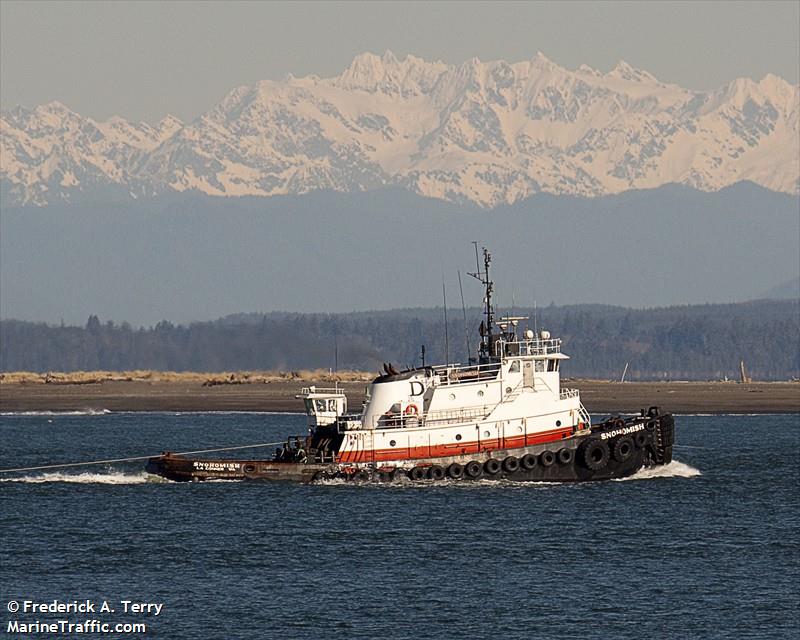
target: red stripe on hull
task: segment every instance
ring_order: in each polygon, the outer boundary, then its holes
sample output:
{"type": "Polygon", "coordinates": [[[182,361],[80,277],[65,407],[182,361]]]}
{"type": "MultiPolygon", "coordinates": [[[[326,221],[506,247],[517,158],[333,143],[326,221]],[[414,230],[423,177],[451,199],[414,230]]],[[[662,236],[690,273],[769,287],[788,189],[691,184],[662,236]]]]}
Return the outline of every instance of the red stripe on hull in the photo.
{"type": "Polygon", "coordinates": [[[337,460],[342,463],[361,463],[410,460],[429,458],[457,456],[480,453],[495,450],[507,450],[560,441],[571,436],[573,432],[572,426],[555,430],[511,437],[487,439],[479,442],[453,443],[438,445],[371,450],[348,450],[340,452],[337,460]]]}

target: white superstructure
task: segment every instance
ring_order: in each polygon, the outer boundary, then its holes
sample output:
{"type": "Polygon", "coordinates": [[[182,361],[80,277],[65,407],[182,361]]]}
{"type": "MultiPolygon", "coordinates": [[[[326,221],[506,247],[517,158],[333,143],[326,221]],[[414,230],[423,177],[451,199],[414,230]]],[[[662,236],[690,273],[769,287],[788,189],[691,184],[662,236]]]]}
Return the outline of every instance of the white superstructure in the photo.
{"type": "Polygon", "coordinates": [[[519,327],[526,317],[502,317],[495,324],[491,302],[492,284],[488,277],[491,255],[484,249],[484,271],[473,274],[486,285],[486,319],[481,324],[481,343],[477,362],[466,365],[450,364],[397,371],[388,365],[385,373],[369,384],[361,414],[347,415],[342,392],[338,389],[302,389],[311,429],[334,425],[341,439],[336,452],[337,463],[401,465],[404,461],[474,459],[476,454],[486,455],[499,450],[522,455],[540,445],[570,439],[588,432],[591,425],[577,390],[560,388],[560,363],[569,357],[561,352],[561,341],[545,331],[537,332],[519,327]]]}

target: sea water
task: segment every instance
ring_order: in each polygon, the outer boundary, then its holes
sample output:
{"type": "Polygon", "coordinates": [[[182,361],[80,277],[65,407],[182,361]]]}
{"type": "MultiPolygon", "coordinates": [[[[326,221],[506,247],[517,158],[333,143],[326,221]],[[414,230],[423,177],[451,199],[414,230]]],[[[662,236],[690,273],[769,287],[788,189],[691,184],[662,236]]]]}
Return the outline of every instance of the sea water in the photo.
{"type": "MultiPolygon", "coordinates": [[[[409,638],[432,637],[497,638],[789,638],[798,632],[800,535],[799,491],[800,419],[797,415],[728,416],[677,416],[674,463],[624,480],[570,485],[496,482],[354,486],[338,482],[317,486],[249,482],[159,483],[143,471],[144,461],[0,475],[0,620],[5,634],[11,621],[96,620],[147,623],[146,638],[409,638]],[[114,613],[64,614],[9,612],[7,603],[87,601],[107,603],[114,613]],[[124,612],[122,601],[163,604],[160,614],[124,612]]],[[[209,413],[42,414],[0,415],[0,468],[21,467],[270,442],[305,431],[305,416],[285,414],[209,413]]],[[[272,447],[217,455],[269,455],[272,447]]]]}

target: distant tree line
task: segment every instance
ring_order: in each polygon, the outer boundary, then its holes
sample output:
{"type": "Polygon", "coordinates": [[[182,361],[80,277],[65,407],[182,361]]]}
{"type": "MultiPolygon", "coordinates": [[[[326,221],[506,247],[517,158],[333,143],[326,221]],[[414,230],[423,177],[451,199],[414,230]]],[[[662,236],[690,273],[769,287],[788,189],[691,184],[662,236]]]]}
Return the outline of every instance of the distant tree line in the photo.
{"type": "MultiPolygon", "coordinates": [[[[446,340],[442,309],[405,309],[392,311],[337,314],[296,314],[290,313],[244,314],[183,326],[164,321],[145,329],[102,321],[93,314],[84,326],[58,326],[14,320],[0,320],[0,367],[3,371],[152,370],[197,371],[336,369],[376,370],[386,361],[401,367],[421,364],[421,346],[425,344],[427,364],[443,362],[446,344],[450,362],[467,362],[467,340],[475,352],[480,309],[467,309],[467,332],[461,309],[449,310],[446,340]]],[[[749,375],[758,380],[783,380],[800,375],[800,301],[759,301],[738,304],[681,306],[639,310],[598,305],[552,306],[534,312],[530,309],[501,310],[531,316],[530,328],[545,329],[563,340],[563,351],[573,358],[563,365],[564,376],[619,379],[628,362],[627,380],[737,378],[740,358],[744,360],[749,375]]]]}

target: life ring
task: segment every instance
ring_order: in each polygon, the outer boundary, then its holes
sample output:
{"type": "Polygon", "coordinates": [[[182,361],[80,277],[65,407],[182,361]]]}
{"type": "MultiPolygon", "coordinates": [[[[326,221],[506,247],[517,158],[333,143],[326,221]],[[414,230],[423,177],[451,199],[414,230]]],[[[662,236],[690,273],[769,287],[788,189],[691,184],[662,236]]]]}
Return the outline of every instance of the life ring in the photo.
{"type": "Polygon", "coordinates": [[[404,412],[406,416],[418,415],[419,413],[418,407],[414,404],[409,404],[406,408],[404,412]]]}

